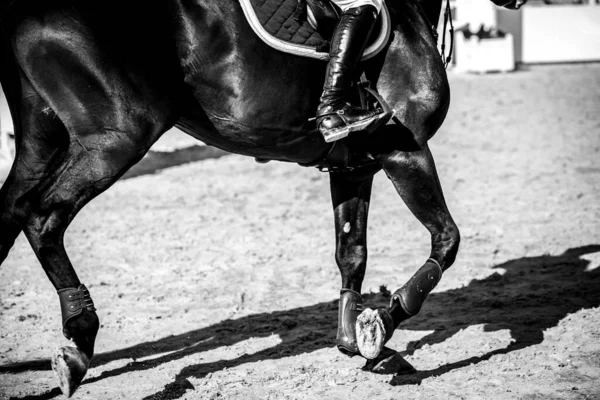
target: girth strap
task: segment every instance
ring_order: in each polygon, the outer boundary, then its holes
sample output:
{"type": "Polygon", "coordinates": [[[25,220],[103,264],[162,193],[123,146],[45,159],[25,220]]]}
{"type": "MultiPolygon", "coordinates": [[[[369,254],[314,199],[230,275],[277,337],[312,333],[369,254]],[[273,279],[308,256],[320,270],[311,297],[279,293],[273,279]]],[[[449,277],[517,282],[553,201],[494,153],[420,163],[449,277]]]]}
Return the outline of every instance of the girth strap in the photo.
{"type": "Polygon", "coordinates": [[[93,301],[89,292],[85,285],[81,284],[78,288],[68,288],[62,289],[57,292],[59,296],[62,316],[63,326],[67,323],[68,320],[80,314],[84,308],[91,312],[97,310],[94,306],[93,301]]]}

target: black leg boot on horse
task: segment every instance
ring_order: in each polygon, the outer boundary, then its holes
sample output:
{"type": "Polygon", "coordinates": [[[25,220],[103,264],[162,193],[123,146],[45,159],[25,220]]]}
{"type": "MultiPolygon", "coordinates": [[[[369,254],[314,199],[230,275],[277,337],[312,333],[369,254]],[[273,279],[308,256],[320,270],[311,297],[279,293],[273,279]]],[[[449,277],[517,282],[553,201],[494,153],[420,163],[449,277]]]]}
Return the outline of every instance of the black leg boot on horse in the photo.
{"type": "Polygon", "coordinates": [[[378,357],[384,344],[390,340],[399,323],[417,314],[420,310],[426,298],[440,280],[443,272],[438,262],[433,259],[428,259],[426,263],[399,289],[395,291],[392,296],[388,310],[383,309],[375,310],[367,309],[360,317],[357,322],[359,326],[357,330],[361,332],[357,345],[362,355],[369,360],[378,357]]]}
{"type": "Polygon", "coordinates": [[[331,40],[330,58],[327,68],[324,87],[317,113],[317,126],[327,142],[332,142],[344,138],[351,132],[365,130],[387,115],[383,109],[366,110],[349,103],[349,94],[353,81],[357,78],[358,72],[357,68],[368,40],[377,18],[377,10],[374,6],[368,5],[349,9],[343,14],[331,40]]]}
{"type": "Polygon", "coordinates": [[[95,338],[99,328],[99,320],[95,312],[95,308],[89,292],[85,285],[81,284],[77,287],[71,287],[58,290],[61,308],[63,325],[63,335],[74,343],[76,347],[68,346],[58,348],[52,359],[52,368],[56,373],[59,379],[60,387],[66,397],[70,397],[77,388],[87,373],[94,351],[95,338]]]}

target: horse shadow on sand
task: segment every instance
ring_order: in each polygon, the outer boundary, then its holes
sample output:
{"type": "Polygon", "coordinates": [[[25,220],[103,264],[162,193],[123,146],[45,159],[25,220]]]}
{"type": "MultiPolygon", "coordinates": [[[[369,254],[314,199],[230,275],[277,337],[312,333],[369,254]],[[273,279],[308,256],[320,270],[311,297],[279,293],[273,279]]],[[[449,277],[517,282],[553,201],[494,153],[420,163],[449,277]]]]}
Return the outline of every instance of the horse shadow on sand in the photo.
{"type": "MultiPolygon", "coordinates": [[[[443,342],[461,330],[473,325],[484,325],[486,331],[509,330],[513,341],[508,347],[425,371],[415,371],[394,376],[390,381],[391,385],[419,384],[426,378],[442,375],[450,371],[487,360],[496,354],[504,354],[543,342],[543,331],[555,326],[570,313],[600,306],[600,268],[580,256],[600,251],[600,244],[570,249],[558,256],[542,256],[512,260],[494,267],[498,271],[484,279],[471,281],[466,287],[431,294],[419,315],[401,324],[399,328],[434,332],[409,345],[400,355],[409,355],[424,346],[443,342]]],[[[84,380],[83,385],[129,372],[149,370],[163,364],[191,355],[234,344],[252,338],[279,335],[281,342],[276,346],[251,354],[246,354],[234,359],[186,366],[163,390],[145,399],[176,399],[182,397],[188,389],[194,389],[188,378],[201,378],[213,372],[263,360],[284,358],[334,346],[337,321],[337,300],[300,308],[252,315],[233,320],[227,320],[208,327],[110,352],[96,354],[92,367],[123,359],[134,359],[127,365],[104,372],[98,376],[84,380]],[[142,361],[134,361],[155,356],[142,361]]],[[[0,372],[17,372],[34,369],[49,369],[49,360],[0,366],[0,372]]],[[[381,293],[364,295],[369,307],[385,306],[389,300],[389,293],[384,289],[381,293]]],[[[48,399],[60,395],[60,389],[56,388],[40,395],[25,397],[29,399],[48,399]]]]}

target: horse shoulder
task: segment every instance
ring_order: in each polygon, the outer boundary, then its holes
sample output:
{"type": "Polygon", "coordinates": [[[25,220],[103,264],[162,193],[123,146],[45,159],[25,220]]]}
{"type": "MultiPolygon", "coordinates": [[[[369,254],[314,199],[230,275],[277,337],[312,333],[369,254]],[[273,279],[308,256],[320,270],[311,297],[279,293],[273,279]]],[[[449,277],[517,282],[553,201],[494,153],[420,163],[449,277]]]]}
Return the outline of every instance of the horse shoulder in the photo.
{"type": "Polygon", "coordinates": [[[407,35],[402,32],[396,32],[396,36],[390,48],[383,67],[378,84],[379,89],[394,110],[396,116],[408,129],[412,131],[417,141],[423,144],[434,135],[446,116],[450,100],[450,91],[446,73],[444,68],[434,40],[426,35],[407,35]]]}

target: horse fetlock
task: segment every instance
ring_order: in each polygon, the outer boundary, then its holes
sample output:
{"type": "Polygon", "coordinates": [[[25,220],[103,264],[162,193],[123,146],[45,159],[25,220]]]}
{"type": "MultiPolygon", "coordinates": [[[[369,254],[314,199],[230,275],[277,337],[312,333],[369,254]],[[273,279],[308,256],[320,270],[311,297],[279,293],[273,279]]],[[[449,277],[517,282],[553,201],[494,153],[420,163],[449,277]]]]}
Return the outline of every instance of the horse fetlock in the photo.
{"type": "Polygon", "coordinates": [[[338,349],[343,353],[347,355],[352,356],[359,354],[356,338],[356,324],[357,318],[362,311],[362,297],[359,293],[349,289],[343,289],[341,292],[338,313],[338,327],[336,340],[338,349]]]}
{"type": "Polygon", "coordinates": [[[63,333],[66,338],[71,340],[90,358],[92,358],[95,339],[97,333],[100,326],[98,317],[95,312],[95,308],[88,289],[83,284],[76,288],[66,288],[58,291],[61,307],[63,326],[63,333]]]}
{"type": "Polygon", "coordinates": [[[436,286],[439,282],[442,276],[442,269],[439,263],[433,259],[429,259],[410,279],[408,282],[394,293],[391,300],[390,308],[394,308],[395,303],[399,303],[403,311],[410,316],[416,315],[420,310],[424,301],[429,294],[436,286]]]}
{"type": "Polygon", "coordinates": [[[82,351],[77,348],[68,346],[68,347],[58,347],[52,357],[51,364],[53,370],[58,377],[60,389],[67,398],[72,396],[85,376],[87,372],[90,362],[90,358],[82,351]]]}

